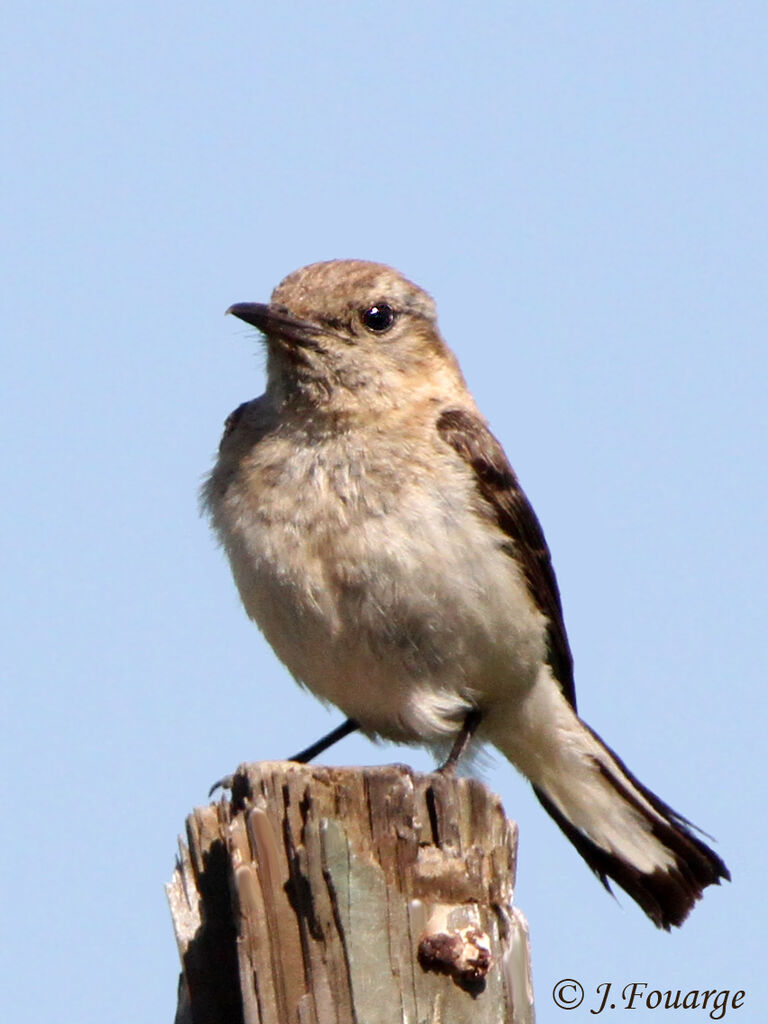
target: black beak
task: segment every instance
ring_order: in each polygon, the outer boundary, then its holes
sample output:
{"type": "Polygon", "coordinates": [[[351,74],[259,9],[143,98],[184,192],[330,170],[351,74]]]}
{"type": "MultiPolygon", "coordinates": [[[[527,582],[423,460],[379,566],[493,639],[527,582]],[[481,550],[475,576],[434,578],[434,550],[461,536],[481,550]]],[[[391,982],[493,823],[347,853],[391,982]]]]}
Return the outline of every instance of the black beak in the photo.
{"type": "Polygon", "coordinates": [[[301,346],[310,347],[317,347],[317,336],[323,332],[314,324],[296,317],[286,309],[265,304],[263,303],[235,303],[227,309],[226,313],[231,314],[256,328],[266,335],[288,341],[301,346]]]}

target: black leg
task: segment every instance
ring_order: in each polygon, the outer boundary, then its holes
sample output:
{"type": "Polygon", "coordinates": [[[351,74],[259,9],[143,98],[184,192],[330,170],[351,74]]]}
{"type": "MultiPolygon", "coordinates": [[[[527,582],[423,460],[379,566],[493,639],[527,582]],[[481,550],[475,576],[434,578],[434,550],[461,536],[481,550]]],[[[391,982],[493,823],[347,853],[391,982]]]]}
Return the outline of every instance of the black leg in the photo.
{"type": "Polygon", "coordinates": [[[208,792],[208,796],[211,797],[218,789],[231,790],[233,783],[234,776],[230,774],[215,782],[210,788],[208,792]]]}
{"type": "Polygon", "coordinates": [[[338,741],[360,728],[358,723],[352,719],[347,720],[310,746],[288,759],[295,762],[308,763],[338,741]]]}
{"type": "Polygon", "coordinates": [[[456,738],[446,761],[437,770],[445,774],[452,774],[455,770],[460,759],[465,752],[482,719],[482,712],[475,708],[468,712],[465,718],[461,729],[456,738]]]}
{"type": "MultiPolygon", "coordinates": [[[[307,763],[337,742],[358,729],[358,723],[352,719],[348,719],[316,742],[287,760],[302,763],[307,763]]],[[[233,781],[233,776],[229,775],[214,783],[209,792],[210,797],[218,788],[231,789],[233,781]]]]}

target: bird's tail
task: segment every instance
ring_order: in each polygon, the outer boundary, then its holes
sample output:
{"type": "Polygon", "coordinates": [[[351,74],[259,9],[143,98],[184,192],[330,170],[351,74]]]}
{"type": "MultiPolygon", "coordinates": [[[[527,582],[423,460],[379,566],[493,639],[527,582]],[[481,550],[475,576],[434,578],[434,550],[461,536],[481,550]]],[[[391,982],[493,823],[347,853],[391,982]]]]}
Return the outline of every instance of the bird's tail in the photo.
{"type": "Polygon", "coordinates": [[[731,877],[724,861],[695,834],[695,827],[640,783],[613,751],[567,707],[562,702],[557,737],[537,743],[529,755],[519,743],[504,743],[505,753],[530,778],[539,801],[609,891],[611,879],[630,895],[658,927],[666,929],[681,925],[707,886],[731,877]]]}

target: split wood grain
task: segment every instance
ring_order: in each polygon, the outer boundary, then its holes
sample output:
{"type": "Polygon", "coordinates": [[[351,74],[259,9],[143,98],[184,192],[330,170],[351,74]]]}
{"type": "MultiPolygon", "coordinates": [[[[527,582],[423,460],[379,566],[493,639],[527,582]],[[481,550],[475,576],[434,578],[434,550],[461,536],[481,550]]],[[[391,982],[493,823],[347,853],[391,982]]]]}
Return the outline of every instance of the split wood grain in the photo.
{"type": "Polygon", "coordinates": [[[239,767],[229,799],[195,810],[187,820],[187,846],[181,844],[173,879],[167,888],[183,967],[176,1024],[530,1024],[534,1021],[527,924],[513,903],[517,827],[506,819],[499,799],[477,780],[414,772],[402,765],[371,768],[316,767],[289,762],[264,762],[239,767]]]}

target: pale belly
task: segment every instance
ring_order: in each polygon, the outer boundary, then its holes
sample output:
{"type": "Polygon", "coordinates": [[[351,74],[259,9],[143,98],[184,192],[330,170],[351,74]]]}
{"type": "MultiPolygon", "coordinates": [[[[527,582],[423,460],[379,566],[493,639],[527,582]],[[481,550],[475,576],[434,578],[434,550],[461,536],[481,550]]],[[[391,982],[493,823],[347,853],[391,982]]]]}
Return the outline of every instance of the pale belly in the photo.
{"type": "Polygon", "coordinates": [[[451,492],[450,481],[433,494],[407,487],[392,504],[371,508],[360,500],[352,511],[333,489],[318,487],[316,470],[310,486],[295,488],[296,502],[287,501],[284,486],[271,504],[269,489],[262,490],[258,515],[247,515],[236,485],[227,498],[232,514],[217,521],[244,605],[286,667],[297,680],[356,720],[369,732],[405,742],[437,742],[456,731],[472,703],[489,708],[497,702],[522,699],[533,685],[544,653],[544,620],[529,598],[514,561],[501,548],[502,535],[467,509],[466,494],[451,492]]]}

